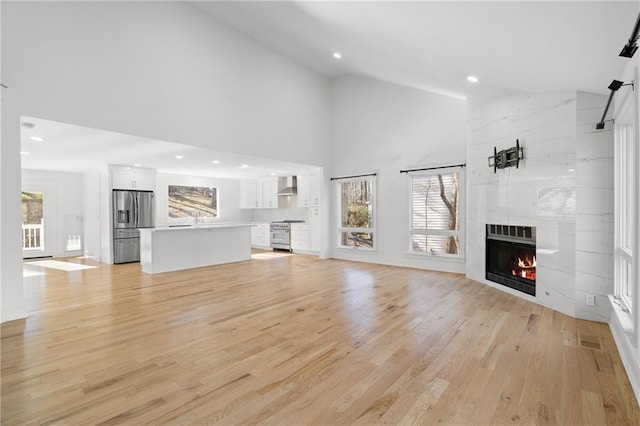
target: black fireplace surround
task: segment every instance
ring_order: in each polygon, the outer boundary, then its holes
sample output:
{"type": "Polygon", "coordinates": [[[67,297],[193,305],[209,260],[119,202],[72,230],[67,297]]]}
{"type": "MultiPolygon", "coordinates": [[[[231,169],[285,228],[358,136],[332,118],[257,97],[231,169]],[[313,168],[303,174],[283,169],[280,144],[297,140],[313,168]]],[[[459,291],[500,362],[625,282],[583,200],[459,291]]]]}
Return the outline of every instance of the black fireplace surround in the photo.
{"type": "Polygon", "coordinates": [[[536,228],[529,226],[521,226],[486,224],[486,279],[506,286],[533,296],[536,296],[536,228]]]}

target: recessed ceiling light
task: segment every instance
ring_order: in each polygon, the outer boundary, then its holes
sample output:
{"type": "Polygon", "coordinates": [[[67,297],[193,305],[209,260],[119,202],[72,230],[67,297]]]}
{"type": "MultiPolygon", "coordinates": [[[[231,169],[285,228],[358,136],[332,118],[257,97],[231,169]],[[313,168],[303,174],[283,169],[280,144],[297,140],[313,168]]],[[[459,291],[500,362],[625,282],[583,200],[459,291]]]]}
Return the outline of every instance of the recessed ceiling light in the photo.
{"type": "Polygon", "coordinates": [[[466,77],[469,82],[476,83],[479,81],[477,77],[475,76],[470,75],[466,77]]]}
{"type": "Polygon", "coordinates": [[[31,138],[29,139],[34,141],[41,142],[45,140],[41,137],[36,136],[31,136],[33,137],[29,137],[31,138]]]}
{"type": "Polygon", "coordinates": [[[221,162],[217,160],[213,160],[212,163],[214,164],[218,164],[221,162]]]}
{"type": "Polygon", "coordinates": [[[178,159],[182,159],[185,158],[181,155],[176,155],[175,158],[178,159]]]}
{"type": "Polygon", "coordinates": [[[29,155],[29,152],[23,151],[21,151],[20,154],[23,155],[29,155]]]}
{"type": "Polygon", "coordinates": [[[334,58],[337,59],[341,59],[342,55],[338,52],[334,52],[333,55],[334,58]]]}
{"type": "Polygon", "coordinates": [[[136,163],[135,162],[134,167],[141,167],[142,165],[138,163],[136,163]]]}
{"type": "Polygon", "coordinates": [[[276,173],[272,172],[269,174],[272,176],[276,176],[276,173]]]}
{"type": "Polygon", "coordinates": [[[574,172],[576,170],[572,168],[567,170],[570,172],[574,172]]]}
{"type": "Polygon", "coordinates": [[[244,164],[240,167],[244,168],[248,168],[249,166],[246,164],[244,164]]]}

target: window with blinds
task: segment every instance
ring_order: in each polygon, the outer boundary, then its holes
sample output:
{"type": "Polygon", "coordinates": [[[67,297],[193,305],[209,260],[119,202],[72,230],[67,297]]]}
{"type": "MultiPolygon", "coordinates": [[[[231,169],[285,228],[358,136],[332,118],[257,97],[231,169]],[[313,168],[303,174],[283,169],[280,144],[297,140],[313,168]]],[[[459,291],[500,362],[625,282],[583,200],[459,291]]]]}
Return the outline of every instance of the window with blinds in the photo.
{"type": "Polygon", "coordinates": [[[411,174],[410,192],[410,252],[422,254],[453,256],[461,256],[462,251],[460,236],[461,223],[460,209],[461,174],[459,169],[455,171],[448,170],[441,173],[417,174],[411,174]]]}

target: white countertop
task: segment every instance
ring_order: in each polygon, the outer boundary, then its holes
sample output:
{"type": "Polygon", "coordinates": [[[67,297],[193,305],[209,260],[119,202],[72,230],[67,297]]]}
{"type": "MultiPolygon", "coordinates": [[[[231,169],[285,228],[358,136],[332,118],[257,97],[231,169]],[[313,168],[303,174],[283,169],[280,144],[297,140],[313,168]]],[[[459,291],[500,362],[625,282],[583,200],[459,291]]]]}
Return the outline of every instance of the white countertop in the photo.
{"type": "Polygon", "coordinates": [[[173,231],[184,230],[194,230],[205,229],[226,228],[252,227],[257,225],[250,223],[235,223],[229,222],[227,223],[208,223],[185,225],[164,226],[160,227],[150,228],[140,228],[141,233],[142,232],[173,231]]]}

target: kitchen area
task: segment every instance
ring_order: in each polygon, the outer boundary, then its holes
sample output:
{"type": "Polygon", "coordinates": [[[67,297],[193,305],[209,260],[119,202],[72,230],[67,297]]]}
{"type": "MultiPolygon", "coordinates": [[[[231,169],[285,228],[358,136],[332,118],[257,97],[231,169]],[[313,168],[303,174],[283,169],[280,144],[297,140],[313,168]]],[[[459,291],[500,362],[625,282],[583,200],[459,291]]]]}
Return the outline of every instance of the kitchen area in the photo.
{"type": "Polygon", "coordinates": [[[110,256],[113,264],[140,262],[144,273],[158,273],[247,260],[251,259],[251,249],[284,250],[293,253],[320,254],[320,175],[281,176],[226,182],[210,178],[164,174],[153,170],[111,165],[107,167],[107,180],[111,185],[103,190],[111,190],[111,249],[105,242],[106,233],[102,236],[100,261],[105,261],[110,256]],[[239,191],[228,193],[228,186],[239,187],[239,191]],[[234,212],[227,217],[224,212],[234,212]]]}
{"type": "MultiPolygon", "coordinates": [[[[189,146],[155,141],[124,145],[115,150],[97,143],[92,153],[70,151],[63,143],[73,142],[73,131],[80,132],[85,141],[89,130],[91,140],[99,142],[106,137],[115,138],[111,132],[83,128],[79,131],[74,126],[28,118],[36,125],[23,128],[23,140],[44,134],[48,144],[28,142],[23,145],[32,152],[23,155],[23,186],[35,187],[47,185],[54,189],[46,196],[42,233],[48,237],[46,257],[67,257],[82,256],[102,263],[117,264],[140,262],[143,272],[154,273],[250,259],[251,249],[276,250],[319,255],[321,250],[321,213],[322,169],[318,167],[253,158],[248,156],[234,156],[189,146]],[[73,216],[78,224],[72,231],[74,246],[65,243],[68,231],[60,219],[73,216]],[[51,127],[59,131],[62,125],[67,136],[55,150],[51,127]],[[190,193],[210,197],[194,201],[190,193]],[[72,159],[65,161],[56,157],[65,155],[72,159]],[[158,249],[160,242],[169,249],[158,249]],[[175,258],[183,256],[183,261],[177,262],[175,258]],[[144,165],[136,163],[142,157],[144,165]],[[183,242],[177,245],[176,238],[183,242]]],[[[31,251],[31,257],[38,257],[39,252],[31,251]]]]}

